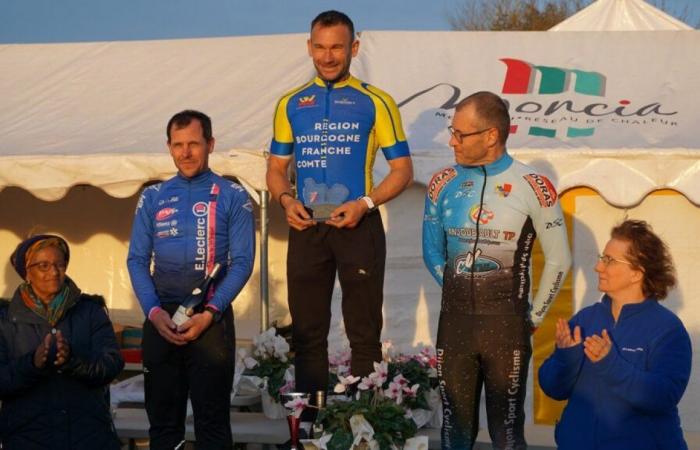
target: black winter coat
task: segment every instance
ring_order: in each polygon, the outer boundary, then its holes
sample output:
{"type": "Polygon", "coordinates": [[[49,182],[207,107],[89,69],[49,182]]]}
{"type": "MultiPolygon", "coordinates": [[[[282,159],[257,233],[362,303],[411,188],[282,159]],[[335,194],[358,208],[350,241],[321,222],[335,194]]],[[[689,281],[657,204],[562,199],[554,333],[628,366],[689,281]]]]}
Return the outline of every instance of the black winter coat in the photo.
{"type": "Polygon", "coordinates": [[[11,302],[0,302],[0,398],[2,402],[0,413],[0,439],[4,450],[118,450],[120,445],[113,425],[109,402],[108,385],[120,372],[124,365],[102,297],[82,294],[69,278],[70,295],[78,297],[77,301],[64,315],[57,325],[70,346],[69,360],[58,370],[54,367],[55,341],[44,369],[37,369],[33,363],[34,352],[51,328],[47,322],[26,307],[16,291],[11,302]]]}

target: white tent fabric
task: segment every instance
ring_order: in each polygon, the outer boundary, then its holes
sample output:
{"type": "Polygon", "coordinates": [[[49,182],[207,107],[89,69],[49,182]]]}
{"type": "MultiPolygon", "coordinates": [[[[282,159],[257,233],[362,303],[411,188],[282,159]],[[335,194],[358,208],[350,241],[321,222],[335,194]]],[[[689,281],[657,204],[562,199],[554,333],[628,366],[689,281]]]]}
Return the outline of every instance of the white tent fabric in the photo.
{"type": "Polygon", "coordinates": [[[363,41],[365,77],[380,86],[388,86],[399,103],[415,160],[417,180],[426,184],[437,167],[453,164],[453,154],[447,147],[448,133],[446,129],[458,100],[475,91],[488,90],[499,93],[509,102],[513,126],[508,142],[509,149],[521,159],[530,163],[554,178],[560,191],[576,186],[592,186],[611,204],[624,207],[636,204],[651,191],[661,188],[676,189],[695,203],[700,205],[700,142],[695,129],[700,120],[700,111],[692,94],[700,88],[700,61],[695,57],[700,44],[700,32],[618,32],[510,33],[506,32],[420,33],[377,32],[365,34],[363,41]]]}
{"type": "MultiPolygon", "coordinates": [[[[360,54],[352,67],[356,75],[389,91],[399,103],[416,162],[417,180],[426,184],[434,170],[451,163],[446,129],[456,101],[474,91],[486,89],[499,93],[510,102],[514,128],[508,148],[559,180],[559,189],[580,185],[594,186],[608,202],[621,206],[634,205],[651,190],[666,187],[678,190],[700,205],[700,144],[694,128],[700,121],[700,110],[691,94],[700,88],[700,62],[696,57],[700,36],[697,32],[577,33],[551,33],[364,32],[360,54]]],[[[159,41],[0,46],[0,74],[3,107],[0,112],[0,188],[17,185],[48,201],[60,198],[71,186],[90,183],[119,198],[134,194],[144,182],[174,173],[165,149],[164,124],[172,113],[185,108],[202,109],[212,116],[218,151],[213,162],[214,170],[239,177],[253,188],[264,189],[262,150],[269,144],[273,106],[279,94],[307,80],[313,72],[304,50],[306,35],[159,41]]]]}
{"type": "Polygon", "coordinates": [[[587,7],[553,27],[549,31],[631,31],[654,30],[689,30],[693,28],[669,15],[643,0],[597,0],[587,7]]]}
{"type": "MultiPolygon", "coordinates": [[[[173,113],[185,108],[201,109],[213,117],[217,147],[211,165],[220,173],[236,176],[257,190],[265,187],[263,150],[269,142],[274,104],[281,93],[307,80],[314,73],[305,50],[306,35],[161,41],[0,46],[0,95],[3,99],[0,118],[0,212],[0,260],[5,260],[21,237],[36,224],[68,236],[74,251],[70,272],[88,292],[104,293],[114,319],[136,325],[143,318],[130,288],[124,264],[135,193],[145,181],[170,177],[174,171],[165,147],[165,123],[173,113]],[[94,188],[70,188],[87,183],[125,200],[107,199],[94,188]]],[[[547,33],[363,32],[360,55],[353,63],[353,74],[388,91],[399,103],[414,158],[417,180],[425,185],[437,168],[454,163],[446,129],[458,100],[477,90],[494,90],[510,102],[514,128],[508,145],[515,155],[551,176],[560,190],[581,185],[595,187],[610,204],[632,208],[650,191],[666,187],[678,190],[696,205],[700,204],[700,140],[695,129],[700,118],[695,94],[700,87],[700,34],[692,31],[660,32],[625,33],[605,32],[547,33]]],[[[418,184],[382,209],[389,252],[385,287],[384,336],[402,346],[434,343],[441,291],[424,268],[420,256],[420,232],[424,187],[418,184]]],[[[283,318],[286,313],[285,267],[287,226],[280,210],[272,207],[270,257],[271,318],[283,318]]],[[[259,263],[245,291],[234,303],[239,338],[251,338],[257,331],[259,263]]],[[[19,280],[6,262],[0,295],[10,295],[19,280]]],[[[332,346],[342,341],[339,301],[333,302],[332,346]]],[[[684,297],[689,312],[699,296],[686,278],[684,297]]],[[[377,176],[386,170],[378,157],[377,176]]],[[[688,429],[700,430],[696,419],[688,429]]]]}
{"type": "Polygon", "coordinates": [[[264,189],[264,162],[261,149],[267,147],[273,105],[281,91],[312,74],[305,55],[297,50],[305,45],[305,35],[287,35],[238,38],[127,42],[12,45],[0,45],[0,90],[4,105],[0,112],[0,188],[19,185],[45,200],[55,200],[63,196],[69,187],[79,184],[94,185],[117,197],[131,196],[148,180],[170,177],[175,172],[165,147],[165,124],[172,114],[186,108],[201,109],[212,117],[217,142],[213,168],[223,174],[237,176],[255,189],[264,189]],[[254,152],[226,151],[234,149],[258,150],[254,152]]]}

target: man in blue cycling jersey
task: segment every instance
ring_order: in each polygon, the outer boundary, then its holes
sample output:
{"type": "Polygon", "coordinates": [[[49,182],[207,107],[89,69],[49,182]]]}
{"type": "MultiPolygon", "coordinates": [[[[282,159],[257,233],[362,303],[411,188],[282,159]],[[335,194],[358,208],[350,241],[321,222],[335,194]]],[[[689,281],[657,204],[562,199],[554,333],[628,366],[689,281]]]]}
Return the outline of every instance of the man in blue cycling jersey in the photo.
{"type": "Polygon", "coordinates": [[[343,295],[342,304],[343,317],[352,352],[351,370],[354,375],[366,375],[373,371],[373,361],[381,361],[381,344],[383,285],[386,249],[382,219],[376,207],[399,195],[412,180],[412,165],[398,110],[392,98],[382,91],[352,76],[349,71],[352,58],[358,54],[359,42],[355,37],[353,23],[345,14],[335,11],[325,11],[312,20],[308,51],[317,73],[315,78],[283,95],[276,108],[267,179],[268,189],[284,210],[290,227],[287,266],[288,299],[292,322],[297,390],[308,392],[327,389],[328,380],[327,338],[331,319],[331,300],[337,270],[343,295]],[[373,186],[372,167],[379,146],[388,162],[390,172],[377,186],[373,186]],[[288,174],[289,165],[293,161],[296,178],[296,196],[292,189],[288,174]],[[328,214],[320,212],[319,203],[325,204],[328,214]]]}
{"type": "Polygon", "coordinates": [[[232,449],[229,413],[235,358],[235,335],[231,303],[243,288],[251,273],[254,259],[255,233],[251,201],[242,187],[213,173],[208,166],[209,154],[213,151],[215,142],[210,118],[201,112],[188,110],[175,114],[166,125],[167,143],[178,173],[174,178],[145,188],[139,200],[133,225],[127,264],[133,287],[146,317],[142,340],[146,409],[150,424],[150,449],[172,450],[184,440],[187,399],[189,395],[193,408],[197,449],[232,449]],[[222,266],[212,289],[205,293],[204,309],[195,313],[178,327],[172,318],[173,314],[218,262],[222,266]]]}
{"type": "Polygon", "coordinates": [[[539,325],[557,294],[569,268],[571,260],[564,220],[553,185],[545,176],[512,158],[505,149],[510,127],[510,118],[507,106],[501,98],[491,92],[478,92],[459,102],[452,120],[450,146],[454,149],[456,165],[442,169],[433,176],[427,191],[423,224],[423,255],[426,266],[443,289],[437,340],[439,386],[443,402],[442,448],[447,449],[472,448],[478,432],[481,388],[485,385],[488,428],[495,449],[525,449],[524,428],[524,405],[528,367],[532,351],[530,333],[539,325]],[[539,239],[546,258],[537,294],[530,304],[530,260],[535,237],[539,239]]]}

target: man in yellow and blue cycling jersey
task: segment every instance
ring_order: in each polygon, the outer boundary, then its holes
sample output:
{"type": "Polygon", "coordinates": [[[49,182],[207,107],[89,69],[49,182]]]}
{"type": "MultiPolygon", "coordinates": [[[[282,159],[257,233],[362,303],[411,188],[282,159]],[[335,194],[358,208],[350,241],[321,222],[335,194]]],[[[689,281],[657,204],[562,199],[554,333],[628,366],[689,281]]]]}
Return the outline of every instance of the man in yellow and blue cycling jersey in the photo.
{"type": "Polygon", "coordinates": [[[381,361],[381,344],[383,285],[386,248],[382,219],[376,207],[399,195],[412,181],[413,173],[409,150],[395,102],[384,92],[350,75],[349,70],[352,58],[358,54],[359,41],[355,39],[353,22],[344,14],[336,11],[325,11],[312,20],[308,51],[318,74],[314,79],[282,96],[275,111],[274,126],[267,177],[268,190],[284,209],[290,227],[287,266],[288,296],[295,350],[296,390],[310,392],[327,389],[328,379],[327,337],[331,318],[331,301],[337,270],[341,286],[343,319],[352,351],[351,372],[362,377],[373,371],[373,361],[381,361]],[[379,146],[388,162],[390,172],[377,186],[373,185],[372,168],[379,146]],[[289,165],[293,160],[298,194],[293,195],[288,173],[289,165]],[[326,212],[321,214],[318,204],[326,205],[326,212]]]}

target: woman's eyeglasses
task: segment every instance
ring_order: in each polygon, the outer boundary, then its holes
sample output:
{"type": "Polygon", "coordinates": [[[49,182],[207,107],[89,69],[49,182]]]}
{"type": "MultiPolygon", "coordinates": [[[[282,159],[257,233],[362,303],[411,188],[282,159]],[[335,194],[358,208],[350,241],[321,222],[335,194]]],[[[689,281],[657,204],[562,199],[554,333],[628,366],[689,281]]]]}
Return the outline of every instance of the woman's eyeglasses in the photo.
{"type": "Polygon", "coordinates": [[[625,264],[632,266],[633,264],[630,262],[615,258],[612,257],[608,255],[602,254],[598,256],[599,261],[605,265],[606,267],[610,265],[613,262],[617,262],[625,264]]]}
{"type": "Polygon", "coordinates": [[[67,262],[61,262],[53,263],[46,261],[41,261],[28,265],[27,268],[32,268],[36,267],[40,272],[49,272],[54,267],[56,271],[61,272],[65,272],[67,266],[67,262]]]}

